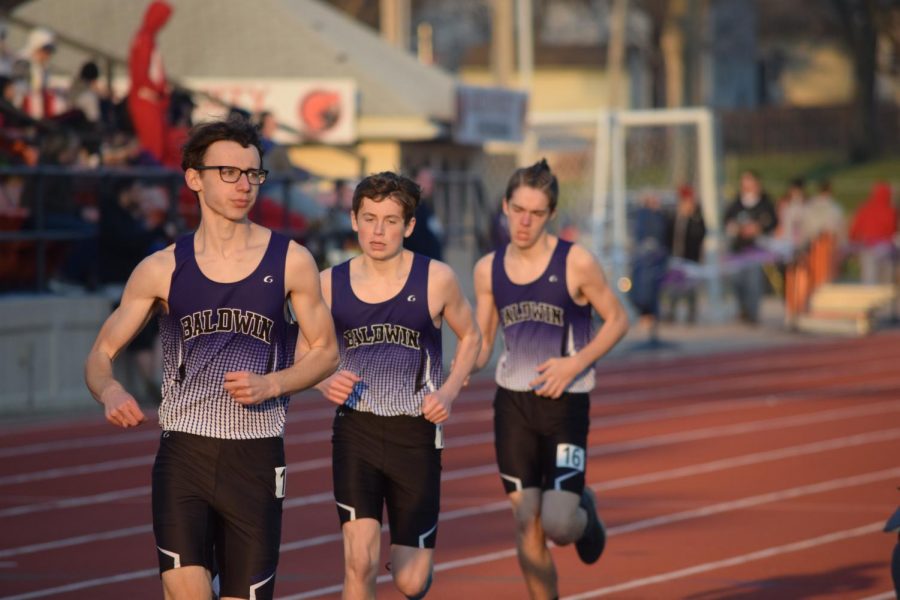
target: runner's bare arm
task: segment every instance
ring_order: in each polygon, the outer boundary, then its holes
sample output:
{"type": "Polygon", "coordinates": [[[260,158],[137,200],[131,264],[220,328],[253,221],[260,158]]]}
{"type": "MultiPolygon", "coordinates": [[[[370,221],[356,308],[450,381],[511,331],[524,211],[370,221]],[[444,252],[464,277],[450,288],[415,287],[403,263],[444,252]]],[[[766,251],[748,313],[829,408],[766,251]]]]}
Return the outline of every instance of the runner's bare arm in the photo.
{"type": "Polygon", "coordinates": [[[474,271],[474,283],[476,299],[476,320],[482,333],[482,339],[481,348],[474,367],[475,371],[482,369],[490,359],[494,346],[499,320],[492,291],[491,272],[494,254],[492,253],[481,258],[476,264],[474,271]]]}
{"type": "Polygon", "coordinates": [[[570,289],[575,288],[574,300],[579,303],[587,301],[593,308],[604,322],[589,343],[572,356],[548,359],[538,367],[539,376],[530,383],[538,395],[554,398],[558,398],[578,374],[582,372],[612,349],[628,330],[628,319],[626,311],[607,282],[600,264],[589,251],[578,245],[573,245],[567,260],[567,280],[571,282],[570,289]]]}
{"type": "Polygon", "coordinates": [[[112,362],[117,356],[140,331],[151,317],[156,306],[167,298],[169,283],[174,266],[174,252],[171,247],[145,258],[133,271],[125,287],[120,305],[105,321],[85,362],[85,381],[92,395],[104,408],[107,421],[114,425],[125,428],[136,426],[145,421],[145,416],[135,400],[113,376],[112,362]]]}
{"type": "MultiPolygon", "coordinates": [[[[351,393],[354,386],[361,380],[358,375],[346,370],[339,370],[313,386],[322,393],[326,399],[338,405],[344,404],[351,393]]],[[[331,269],[329,268],[320,273],[320,279],[322,294],[326,304],[330,307],[331,303],[331,269]]],[[[298,358],[304,355],[311,348],[301,333],[298,341],[297,354],[298,358]]]]}
{"type": "Polygon", "coordinates": [[[450,372],[440,389],[427,395],[423,402],[423,416],[433,423],[441,423],[449,417],[452,404],[470,373],[473,367],[481,346],[481,334],[475,319],[471,306],[462,291],[455,274],[449,266],[441,262],[431,260],[429,272],[429,305],[443,306],[442,315],[447,324],[457,337],[457,345],[450,372]]]}
{"type": "Polygon", "coordinates": [[[285,285],[301,334],[297,344],[295,363],[290,367],[264,375],[243,371],[226,373],[224,387],[238,403],[247,405],[255,404],[271,398],[294,393],[313,386],[332,373],[338,365],[338,352],[331,313],[322,297],[319,274],[314,260],[308,251],[298,244],[290,242],[286,263],[285,285]]]}

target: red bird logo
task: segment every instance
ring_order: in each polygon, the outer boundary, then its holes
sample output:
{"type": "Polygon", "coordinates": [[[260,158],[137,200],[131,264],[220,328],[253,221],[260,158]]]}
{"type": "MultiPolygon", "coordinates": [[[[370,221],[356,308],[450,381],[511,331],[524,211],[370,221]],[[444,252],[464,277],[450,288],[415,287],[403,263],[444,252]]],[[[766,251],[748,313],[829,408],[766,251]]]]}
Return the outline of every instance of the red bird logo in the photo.
{"type": "Polygon", "coordinates": [[[341,116],[341,96],[336,92],[324,90],[313,90],[301,99],[299,111],[301,122],[307,132],[312,135],[320,135],[325,133],[336,125],[341,116]]]}

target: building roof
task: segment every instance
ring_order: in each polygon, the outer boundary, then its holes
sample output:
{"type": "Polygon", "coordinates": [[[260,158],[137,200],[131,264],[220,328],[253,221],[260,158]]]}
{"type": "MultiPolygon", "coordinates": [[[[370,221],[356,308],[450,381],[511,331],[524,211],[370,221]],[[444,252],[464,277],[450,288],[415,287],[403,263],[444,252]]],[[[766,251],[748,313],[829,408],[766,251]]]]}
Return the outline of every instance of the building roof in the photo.
{"type": "MultiPolygon", "coordinates": [[[[329,6],[315,0],[218,0],[211,2],[196,0],[168,0],[174,10],[171,18],[160,34],[158,40],[167,73],[171,78],[194,77],[259,77],[350,78],[356,81],[360,95],[360,118],[373,117],[408,127],[430,123],[449,122],[454,118],[456,79],[439,68],[421,64],[410,54],[389,45],[376,32],[329,6]]],[[[51,28],[61,35],[115,57],[126,58],[133,34],[138,28],[149,1],[95,0],[33,0],[15,7],[10,17],[51,28]]],[[[61,47],[53,62],[73,74],[82,61],[90,57],[61,47]]]]}

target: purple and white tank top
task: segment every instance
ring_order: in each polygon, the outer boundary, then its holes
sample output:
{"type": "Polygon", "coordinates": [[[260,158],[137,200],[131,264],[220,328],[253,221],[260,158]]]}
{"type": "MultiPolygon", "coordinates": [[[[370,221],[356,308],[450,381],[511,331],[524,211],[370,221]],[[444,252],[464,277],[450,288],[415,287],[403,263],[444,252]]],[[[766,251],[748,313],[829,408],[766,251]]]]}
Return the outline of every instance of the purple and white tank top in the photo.
{"type": "MultiPolygon", "coordinates": [[[[568,292],[566,276],[566,261],[572,243],[559,239],[546,269],[538,278],[529,283],[520,285],[509,280],[504,265],[506,245],[495,252],[492,267],[492,290],[503,334],[504,348],[496,368],[495,378],[498,386],[515,391],[531,391],[530,383],[538,376],[537,367],[549,358],[573,355],[592,339],[591,305],[577,305],[568,292]]],[[[588,392],[594,387],[595,375],[593,365],[573,379],[566,392],[588,392]]]]}
{"type": "Polygon", "coordinates": [[[361,377],[345,404],[349,408],[382,416],[422,415],[422,402],[426,394],[436,390],[443,384],[441,328],[434,326],[428,306],[428,275],[430,258],[414,253],[411,269],[404,286],[394,297],[379,303],[364,302],[354,294],[350,281],[350,260],[333,267],[331,276],[332,310],[340,352],[340,369],[350,371],[361,377]]]}
{"type": "Polygon", "coordinates": [[[291,321],[286,303],[285,268],[289,239],[272,231],[268,246],[257,268],[243,280],[232,283],[221,283],[210,280],[201,271],[195,257],[193,233],[177,239],[175,250],[176,266],[172,276],[168,302],[170,311],[159,318],[164,360],[164,376],[159,421],[162,428],[215,438],[246,439],[282,436],[289,397],[283,396],[267,400],[257,405],[245,406],[234,401],[223,387],[225,373],[231,371],[250,371],[261,375],[286,368],[293,364],[298,329],[291,321]]]}

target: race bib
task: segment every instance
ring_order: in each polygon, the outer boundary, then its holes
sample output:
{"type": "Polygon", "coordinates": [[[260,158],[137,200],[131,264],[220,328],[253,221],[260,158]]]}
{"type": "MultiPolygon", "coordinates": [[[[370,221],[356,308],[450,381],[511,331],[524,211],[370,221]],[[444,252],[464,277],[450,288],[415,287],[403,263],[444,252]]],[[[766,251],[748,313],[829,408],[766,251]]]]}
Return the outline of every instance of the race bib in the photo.
{"type": "Polygon", "coordinates": [[[443,449],[444,447],[443,428],[442,424],[437,424],[435,427],[435,449],[443,449]]]}
{"type": "Polygon", "coordinates": [[[286,487],[286,467],[283,466],[275,468],[275,497],[280,499],[285,497],[286,487]]]}
{"type": "Polygon", "coordinates": [[[556,466],[562,468],[568,468],[583,472],[585,469],[585,453],[584,449],[572,444],[557,444],[556,466]]]}

